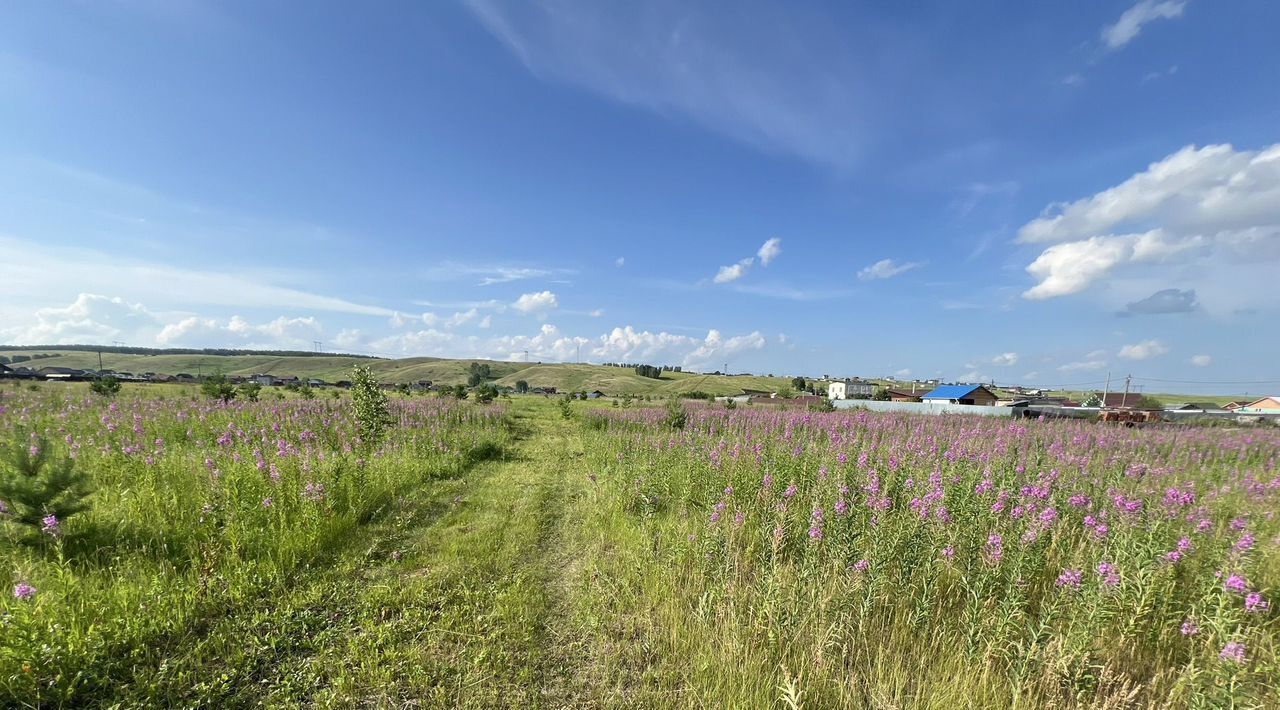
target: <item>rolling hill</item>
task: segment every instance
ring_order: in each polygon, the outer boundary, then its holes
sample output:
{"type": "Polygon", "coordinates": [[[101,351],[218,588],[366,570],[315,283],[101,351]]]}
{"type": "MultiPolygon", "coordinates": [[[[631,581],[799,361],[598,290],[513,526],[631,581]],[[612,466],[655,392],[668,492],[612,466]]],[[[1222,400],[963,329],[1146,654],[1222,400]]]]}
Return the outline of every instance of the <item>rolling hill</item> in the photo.
{"type": "MultiPolygon", "coordinates": [[[[607,394],[664,395],[701,391],[716,395],[738,394],[744,389],[777,390],[790,384],[785,378],[747,375],[726,376],[664,371],[662,379],[639,377],[632,369],[585,364],[531,363],[421,357],[400,359],[372,359],[337,355],[297,356],[256,355],[124,354],[103,351],[101,356],[103,369],[136,373],[150,372],[174,375],[181,373],[196,375],[218,373],[233,375],[272,374],[322,379],[331,382],[350,378],[351,368],[356,365],[367,366],[382,382],[407,383],[428,380],[440,384],[465,384],[471,363],[487,363],[496,384],[514,387],[518,381],[524,380],[532,387],[554,387],[561,391],[601,391],[607,394]]],[[[65,367],[97,370],[99,354],[88,351],[65,351],[52,348],[27,350],[3,350],[0,357],[48,355],[20,364],[31,367],[65,367]]]]}

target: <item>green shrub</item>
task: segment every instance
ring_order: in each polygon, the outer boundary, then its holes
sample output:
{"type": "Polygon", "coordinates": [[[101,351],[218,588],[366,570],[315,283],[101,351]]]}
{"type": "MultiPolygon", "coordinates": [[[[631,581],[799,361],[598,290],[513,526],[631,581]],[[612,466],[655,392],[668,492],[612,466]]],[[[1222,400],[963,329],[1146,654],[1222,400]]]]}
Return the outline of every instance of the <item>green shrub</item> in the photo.
{"type": "Polygon", "coordinates": [[[363,446],[372,449],[380,443],[392,421],[388,408],[388,398],[368,368],[357,365],[353,368],[352,389],[352,398],[359,437],[363,446]]]}
{"type": "Polygon", "coordinates": [[[91,382],[90,387],[91,392],[97,395],[105,397],[112,397],[119,393],[122,384],[115,378],[110,376],[96,378],[91,382]]]}
{"type": "Polygon", "coordinates": [[[20,527],[22,540],[29,543],[45,542],[58,538],[67,519],[87,508],[86,498],[89,494],[89,481],[85,474],[77,470],[70,458],[63,457],[55,459],[46,440],[39,438],[32,443],[19,440],[5,449],[5,469],[0,476],[0,500],[6,505],[8,514],[5,519],[10,525],[20,527]]]}

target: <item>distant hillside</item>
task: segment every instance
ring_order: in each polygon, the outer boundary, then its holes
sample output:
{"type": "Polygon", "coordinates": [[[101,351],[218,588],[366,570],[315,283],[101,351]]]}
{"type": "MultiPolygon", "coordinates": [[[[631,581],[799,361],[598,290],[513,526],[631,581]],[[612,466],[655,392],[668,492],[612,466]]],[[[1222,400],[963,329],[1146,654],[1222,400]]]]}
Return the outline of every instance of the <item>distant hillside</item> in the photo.
{"type": "MultiPolygon", "coordinates": [[[[513,386],[520,380],[527,381],[531,387],[554,387],[561,391],[601,391],[611,395],[632,394],[664,395],[700,391],[716,395],[739,394],[744,388],[774,391],[790,384],[788,379],[746,375],[724,376],[664,371],[662,379],[639,377],[633,369],[584,364],[550,364],[429,358],[381,359],[340,355],[307,354],[297,355],[258,354],[230,355],[187,354],[133,354],[108,352],[103,349],[102,368],[123,372],[197,375],[216,373],[232,375],[270,374],[317,378],[331,382],[349,378],[353,365],[367,366],[382,382],[405,383],[427,380],[440,384],[462,384],[466,382],[470,363],[487,363],[497,384],[513,386]]],[[[0,351],[3,357],[47,355],[21,364],[31,367],[65,367],[97,370],[98,351],[69,351],[52,348],[0,351]]]]}

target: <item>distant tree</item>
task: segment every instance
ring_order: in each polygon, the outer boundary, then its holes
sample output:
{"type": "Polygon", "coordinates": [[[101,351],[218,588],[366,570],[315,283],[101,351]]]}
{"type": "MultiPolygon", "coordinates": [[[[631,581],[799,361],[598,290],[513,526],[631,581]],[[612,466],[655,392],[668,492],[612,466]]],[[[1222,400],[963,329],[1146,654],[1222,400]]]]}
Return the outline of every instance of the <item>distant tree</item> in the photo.
{"type": "Polygon", "coordinates": [[[219,399],[225,403],[231,401],[236,397],[237,393],[235,386],[230,382],[224,374],[219,373],[207,377],[201,385],[201,391],[208,397],[214,399],[219,399]]]}
{"type": "Polygon", "coordinates": [[[1097,393],[1092,393],[1082,401],[1082,406],[1089,407],[1101,407],[1103,404],[1103,399],[1101,395],[1097,393]]]}
{"type": "Polygon", "coordinates": [[[558,400],[558,405],[563,419],[567,420],[573,418],[574,412],[572,405],[572,398],[568,393],[558,400]]]}
{"type": "Polygon", "coordinates": [[[1141,409],[1163,410],[1164,406],[1163,402],[1153,397],[1145,395],[1139,395],[1130,406],[1141,409]]]}
{"type": "Polygon", "coordinates": [[[476,388],[475,393],[475,398],[477,402],[484,404],[490,403],[496,398],[498,393],[497,389],[494,385],[486,383],[476,388]]]}
{"type": "Polygon", "coordinates": [[[804,391],[808,388],[808,384],[803,377],[796,377],[791,380],[791,385],[795,390],[800,391],[804,391]]]}
{"type": "Polygon", "coordinates": [[[661,379],[662,373],[662,369],[651,365],[636,365],[635,370],[636,374],[642,377],[657,379],[661,379]]]}
{"type": "Polygon", "coordinates": [[[239,395],[248,402],[257,402],[263,385],[255,381],[250,380],[239,385],[238,390],[239,395]]]}
{"type": "Polygon", "coordinates": [[[526,380],[518,380],[515,385],[515,390],[517,393],[524,394],[529,391],[529,386],[526,380]]]}
{"type": "Polygon", "coordinates": [[[90,389],[94,394],[105,397],[112,397],[119,393],[122,384],[115,378],[110,376],[95,378],[90,385],[90,389]]]}
{"type": "Polygon", "coordinates": [[[469,394],[467,386],[459,384],[452,387],[451,393],[454,398],[458,400],[466,400],[469,394]]]}
{"type": "Polygon", "coordinates": [[[298,386],[296,390],[300,397],[304,399],[313,399],[315,396],[315,390],[309,384],[304,382],[298,386]]]}
{"type": "Polygon", "coordinates": [[[889,388],[881,387],[875,390],[871,398],[872,400],[879,401],[891,401],[891,396],[888,389],[889,388]]]}
{"type": "Polygon", "coordinates": [[[400,395],[404,397],[408,397],[412,395],[412,390],[411,386],[407,383],[401,383],[397,385],[397,390],[400,395]]]}
{"type": "Polygon", "coordinates": [[[356,365],[353,369],[351,392],[358,433],[362,446],[372,449],[382,440],[387,429],[394,421],[389,413],[387,396],[368,368],[356,365]]]}
{"type": "Polygon", "coordinates": [[[491,369],[489,365],[484,363],[476,363],[474,362],[469,365],[468,386],[474,387],[490,379],[491,375],[491,369]]]}
{"type": "Polygon", "coordinates": [[[13,355],[10,360],[10,364],[16,364],[32,360],[30,356],[22,355],[13,355]]]}
{"type": "Polygon", "coordinates": [[[9,364],[10,360],[8,356],[6,356],[0,355],[0,364],[9,364]]]}
{"type": "Polygon", "coordinates": [[[778,390],[777,394],[778,398],[789,399],[795,396],[795,392],[792,387],[788,386],[783,386],[778,390]]]}

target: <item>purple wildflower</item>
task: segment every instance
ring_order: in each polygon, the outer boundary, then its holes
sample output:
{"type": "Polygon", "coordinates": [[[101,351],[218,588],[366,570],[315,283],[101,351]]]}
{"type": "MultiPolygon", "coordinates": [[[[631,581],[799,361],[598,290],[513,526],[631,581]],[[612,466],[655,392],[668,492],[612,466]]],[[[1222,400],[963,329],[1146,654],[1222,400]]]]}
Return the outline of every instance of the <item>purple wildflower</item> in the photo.
{"type": "Polygon", "coordinates": [[[1107,587],[1116,587],[1120,582],[1120,578],[1115,566],[1110,563],[1104,561],[1099,563],[1097,567],[1098,574],[1102,579],[1102,584],[1107,587]]]}
{"type": "Polygon", "coordinates": [[[1253,592],[1246,595],[1245,606],[1246,611],[1252,613],[1260,613],[1269,610],[1269,603],[1262,598],[1258,592],[1253,592]]]}
{"type": "Polygon", "coordinates": [[[60,526],[60,522],[55,515],[50,514],[42,518],[42,532],[46,533],[55,538],[59,536],[61,532],[60,526]]]}
{"type": "Polygon", "coordinates": [[[1233,641],[1227,643],[1220,652],[1219,656],[1220,660],[1243,664],[1246,660],[1245,652],[1246,650],[1243,643],[1233,641]]]}
{"type": "Polygon", "coordinates": [[[1199,627],[1193,620],[1187,620],[1182,623],[1180,630],[1183,636],[1192,636],[1199,633],[1199,627]]]}
{"type": "Polygon", "coordinates": [[[853,570],[860,573],[865,572],[869,569],[870,565],[869,559],[861,558],[851,566],[853,570]]]}
{"type": "Polygon", "coordinates": [[[798,492],[797,485],[793,483],[788,486],[788,488],[784,491],[783,496],[784,498],[789,499],[795,496],[798,492]]]}
{"type": "Polygon", "coordinates": [[[274,503],[272,497],[266,497],[262,502],[262,508],[271,508],[274,503]]]}
{"type": "Polygon", "coordinates": [[[37,589],[25,582],[21,582],[15,585],[13,593],[14,597],[20,600],[30,600],[35,596],[37,589]]]}
{"type": "Polygon", "coordinates": [[[1245,579],[1238,575],[1233,574],[1228,577],[1223,586],[1224,591],[1233,592],[1243,594],[1247,591],[1247,583],[1245,579]]]}
{"type": "Polygon", "coordinates": [[[1079,589],[1082,579],[1082,571],[1069,569],[1063,571],[1057,579],[1055,583],[1057,587],[1066,587],[1075,590],[1079,589]]]}

